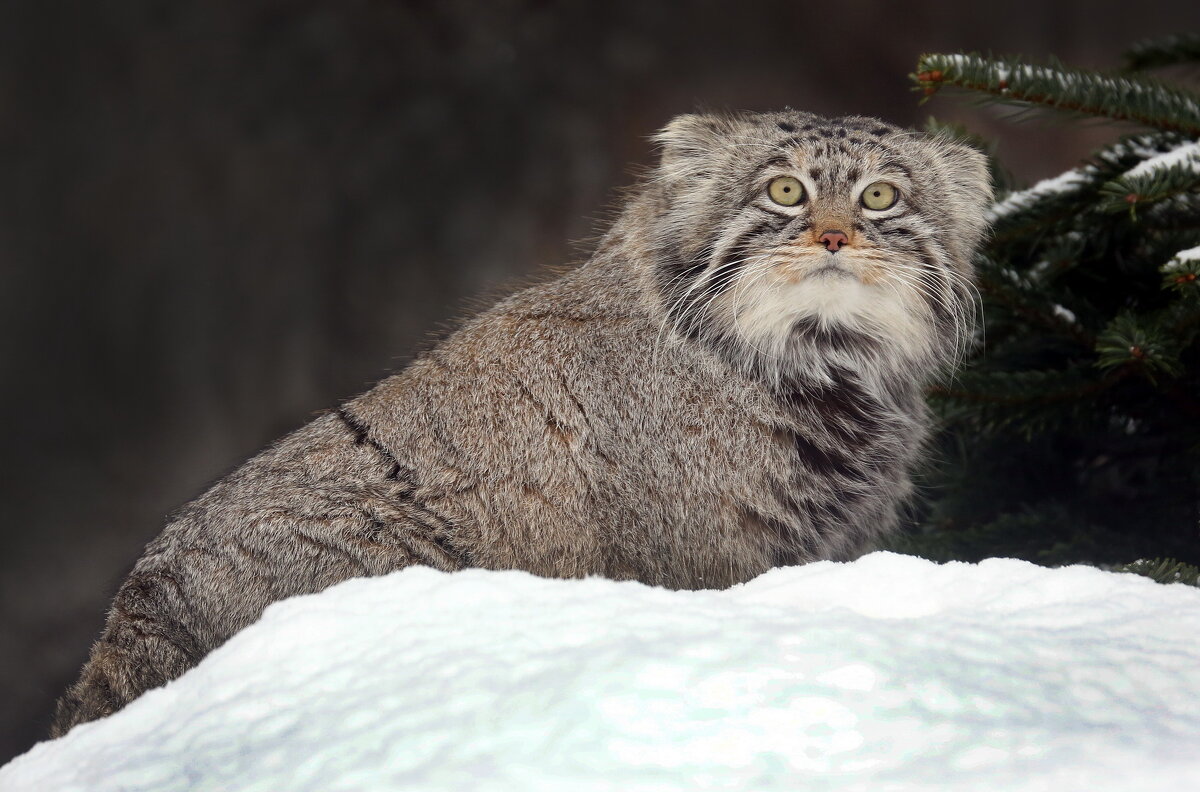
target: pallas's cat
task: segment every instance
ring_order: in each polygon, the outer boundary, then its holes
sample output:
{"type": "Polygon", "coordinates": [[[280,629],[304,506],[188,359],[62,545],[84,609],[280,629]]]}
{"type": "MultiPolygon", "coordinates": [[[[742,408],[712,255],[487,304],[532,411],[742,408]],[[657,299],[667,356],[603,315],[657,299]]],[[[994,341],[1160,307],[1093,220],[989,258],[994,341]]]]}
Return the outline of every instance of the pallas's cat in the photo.
{"type": "Polygon", "coordinates": [[[873,538],[892,529],[927,428],[922,386],[952,363],[972,328],[971,254],[983,235],[991,191],[984,157],[971,147],[860,117],[827,119],[789,110],[777,114],[683,115],[658,134],[662,159],[630,197],[588,263],[553,281],[519,292],[475,318],[404,370],[283,439],[184,508],[148,547],[120,588],[80,679],[60,700],[53,735],[116,710],[144,691],[175,678],[281,598],[320,590],[349,577],[379,575],[416,564],[439,568],[519,569],[556,578],[598,575],[675,588],[727,587],[780,565],[853,557],[873,538]]]}

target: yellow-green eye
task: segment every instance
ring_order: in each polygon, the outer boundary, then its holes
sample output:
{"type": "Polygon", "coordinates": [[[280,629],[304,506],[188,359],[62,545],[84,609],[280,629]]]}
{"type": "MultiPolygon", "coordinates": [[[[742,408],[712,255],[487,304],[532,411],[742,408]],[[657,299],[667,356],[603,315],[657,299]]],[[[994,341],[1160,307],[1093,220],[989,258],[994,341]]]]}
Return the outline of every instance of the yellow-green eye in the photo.
{"type": "Polygon", "coordinates": [[[886,182],[877,182],[868,186],[862,194],[861,199],[864,206],[872,210],[884,210],[894,205],[898,197],[898,193],[894,186],[886,182]]]}
{"type": "Polygon", "coordinates": [[[781,176],[772,180],[769,185],[768,192],[772,201],[783,206],[794,206],[802,200],[804,195],[804,188],[799,180],[791,176],[781,176]]]}

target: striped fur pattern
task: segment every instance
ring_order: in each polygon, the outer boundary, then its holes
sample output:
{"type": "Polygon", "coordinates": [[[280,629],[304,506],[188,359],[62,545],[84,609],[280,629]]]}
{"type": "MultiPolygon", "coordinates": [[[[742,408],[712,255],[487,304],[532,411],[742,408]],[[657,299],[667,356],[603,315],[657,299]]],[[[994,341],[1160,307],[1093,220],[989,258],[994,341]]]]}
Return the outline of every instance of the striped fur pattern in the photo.
{"type": "Polygon", "coordinates": [[[146,690],[178,676],[281,598],[318,591],[349,577],[379,575],[405,567],[520,569],[551,577],[598,575],[676,588],[720,588],[743,582],[777,565],[850,557],[893,525],[927,427],[920,388],[953,361],[971,330],[971,255],[982,234],[990,190],[983,157],[966,147],[864,118],[828,120],[791,113],[681,116],[660,133],[662,163],[634,193],[588,263],[557,279],[518,293],[477,317],[408,368],[268,448],[177,514],[136,564],[114,599],[106,625],[77,683],[60,699],[53,735],[115,711],[146,690]],[[869,212],[857,201],[863,185],[882,179],[897,184],[901,199],[887,211],[869,212]],[[791,208],[771,203],[765,190],[781,173],[801,180],[808,198],[791,208]],[[829,226],[846,231],[848,246],[831,254],[818,241],[829,226]]]}

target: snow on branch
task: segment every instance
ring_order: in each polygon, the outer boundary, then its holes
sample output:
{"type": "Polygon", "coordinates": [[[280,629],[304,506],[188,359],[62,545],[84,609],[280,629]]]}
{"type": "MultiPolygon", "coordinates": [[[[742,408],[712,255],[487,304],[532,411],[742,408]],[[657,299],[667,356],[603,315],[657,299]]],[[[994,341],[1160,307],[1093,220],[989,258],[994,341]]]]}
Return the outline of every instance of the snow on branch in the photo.
{"type": "Polygon", "coordinates": [[[1180,167],[1191,171],[1200,173],[1200,142],[1190,142],[1180,145],[1168,151],[1145,160],[1124,174],[1126,178],[1139,178],[1150,177],[1174,167],[1180,167]]]}
{"type": "Polygon", "coordinates": [[[1181,263],[1200,261],[1200,245],[1186,250],[1181,251],[1175,255],[1174,260],[1181,263]]]}
{"type": "Polygon", "coordinates": [[[1101,208],[1109,212],[1128,210],[1133,211],[1139,206],[1161,202],[1200,189],[1200,142],[1190,141],[1151,157],[1131,168],[1118,178],[1112,180],[1102,186],[1100,191],[1104,199],[1101,208]]]}
{"type": "Polygon", "coordinates": [[[1056,199],[1075,194],[1082,188],[1092,184],[1092,174],[1086,167],[1067,171],[1057,176],[1043,180],[1027,189],[1010,193],[991,207],[988,211],[988,220],[993,223],[1023,211],[1034,209],[1045,203],[1049,199],[1056,199]]]}
{"type": "Polygon", "coordinates": [[[1200,245],[1177,252],[1168,262],[1159,267],[1163,277],[1163,286],[1181,293],[1188,293],[1194,295],[1200,295],[1200,245]]]}
{"type": "Polygon", "coordinates": [[[1031,224],[1047,224],[1061,218],[1073,219],[1092,205],[1098,193],[1104,193],[1100,206],[1108,211],[1128,209],[1131,203],[1153,203],[1189,191],[1200,178],[1200,143],[1173,133],[1154,133],[1126,137],[1094,153],[1090,162],[1051,178],[1043,180],[1029,188],[1008,193],[990,208],[987,216],[998,234],[1010,234],[1031,224]],[[1133,179],[1127,184],[1121,180],[1133,179]]]}

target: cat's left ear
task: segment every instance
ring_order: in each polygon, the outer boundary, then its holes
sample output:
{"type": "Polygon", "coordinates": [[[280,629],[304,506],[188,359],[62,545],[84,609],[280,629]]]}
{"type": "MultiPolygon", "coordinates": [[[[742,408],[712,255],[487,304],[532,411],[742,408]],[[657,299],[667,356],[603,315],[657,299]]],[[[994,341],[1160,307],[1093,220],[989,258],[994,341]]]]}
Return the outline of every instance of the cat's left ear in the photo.
{"type": "Polygon", "coordinates": [[[932,164],[941,175],[949,195],[947,204],[954,208],[953,217],[964,240],[973,248],[983,236],[987,226],[986,212],[992,203],[994,195],[988,157],[985,153],[976,147],[947,135],[938,135],[928,138],[935,151],[932,164]]]}
{"type": "Polygon", "coordinates": [[[939,135],[931,138],[931,142],[937,147],[937,156],[943,176],[951,183],[955,190],[964,193],[963,198],[969,201],[978,201],[985,205],[990,204],[993,198],[993,190],[988,156],[977,147],[947,135],[939,135]]]}

